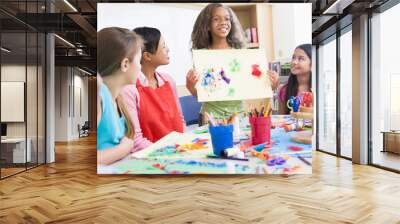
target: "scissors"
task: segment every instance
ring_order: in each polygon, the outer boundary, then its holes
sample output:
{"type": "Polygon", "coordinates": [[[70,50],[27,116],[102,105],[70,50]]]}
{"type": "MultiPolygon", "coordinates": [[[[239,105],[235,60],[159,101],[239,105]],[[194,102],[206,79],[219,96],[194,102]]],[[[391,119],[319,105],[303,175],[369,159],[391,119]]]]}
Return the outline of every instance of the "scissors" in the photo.
{"type": "Polygon", "coordinates": [[[287,104],[286,104],[288,108],[294,112],[298,112],[299,110],[299,108],[301,100],[299,96],[293,97],[295,96],[291,96],[287,102],[287,104]]]}

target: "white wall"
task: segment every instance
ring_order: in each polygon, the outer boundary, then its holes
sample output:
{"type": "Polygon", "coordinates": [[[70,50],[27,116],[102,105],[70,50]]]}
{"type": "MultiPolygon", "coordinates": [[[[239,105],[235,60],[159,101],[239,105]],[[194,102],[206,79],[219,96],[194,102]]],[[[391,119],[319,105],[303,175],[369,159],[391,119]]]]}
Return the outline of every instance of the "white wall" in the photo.
{"type": "Polygon", "coordinates": [[[285,62],[290,61],[294,50],[296,46],[307,43],[311,44],[312,37],[311,24],[312,26],[311,13],[311,3],[307,4],[272,4],[272,19],[273,27],[274,43],[275,59],[281,61],[285,62]]]}
{"type": "MultiPolygon", "coordinates": [[[[1,68],[1,80],[4,81],[8,81],[12,82],[14,81],[21,82],[25,82],[26,70],[27,68],[28,74],[33,73],[33,69],[36,75],[36,70],[34,70],[34,67],[30,66],[25,67],[25,65],[11,64],[7,64],[9,65],[2,65],[1,68]]],[[[25,137],[25,122],[11,122],[7,123],[7,136],[10,137],[25,137]]],[[[1,108],[1,110],[7,110],[10,108],[1,108]]],[[[31,120],[30,116],[27,120],[31,120]]],[[[28,96],[29,98],[29,93],[28,96]]]]}
{"type": "Polygon", "coordinates": [[[74,96],[72,96],[74,99],[74,106],[73,110],[75,110],[75,113],[72,113],[71,126],[72,127],[71,131],[71,135],[75,138],[79,137],[78,128],[77,130],[78,124],[82,126],[86,120],[87,122],[88,120],[88,78],[85,76],[78,75],[75,73],[79,70],[75,70],[74,81],[74,96]]]}
{"type": "Polygon", "coordinates": [[[200,11],[203,6],[199,5],[194,5],[188,8],[187,4],[143,4],[105,3],[99,3],[97,6],[97,28],[100,30],[106,27],[115,26],[126,28],[131,30],[137,27],[147,26],[157,28],[160,30],[170,50],[170,64],[166,66],[160,67],[160,71],[168,72],[175,80],[177,85],[184,85],[187,71],[192,67],[192,57],[190,51],[190,38],[194,23],[200,11]]]}
{"type": "Polygon", "coordinates": [[[67,67],[56,67],[55,98],[55,124],[56,126],[55,141],[69,141],[78,138],[78,124],[83,125],[88,119],[88,78],[83,76],[81,72],[75,68],[67,67]],[[80,114],[79,105],[82,105],[82,114],[80,114]]]}
{"type": "MultiPolygon", "coordinates": [[[[40,66],[38,67],[29,65],[27,66],[19,64],[3,64],[1,67],[1,81],[18,82],[25,82],[27,94],[26,101],[26,107],[23,105],[18,109],[10,107],[1,107],[2,112],[13,113],[13,110],[18,110],[24,115],[26,109],[27,120],[22,122],[7,122],[7,137],[12,138],[24,138],[25,134],[29,140],[30,138],[32,161],[36,161],[37,152],[39,155],[39,164],[44,162],[45,145],[44,140],[44,127],[45,123],[44,118],[44,96],[43,81],[44,75],[40,66]]],[[[19,90],[20,94],[24,94],[24,90],[19,90]]],[[[2,98],[8,96],[2,95],[2,98]]],[[[22,101],[23,100],[24,96],[22,96],[22,101]]],[[[4,90],[2,89],[2,94],[4,90]]]]}

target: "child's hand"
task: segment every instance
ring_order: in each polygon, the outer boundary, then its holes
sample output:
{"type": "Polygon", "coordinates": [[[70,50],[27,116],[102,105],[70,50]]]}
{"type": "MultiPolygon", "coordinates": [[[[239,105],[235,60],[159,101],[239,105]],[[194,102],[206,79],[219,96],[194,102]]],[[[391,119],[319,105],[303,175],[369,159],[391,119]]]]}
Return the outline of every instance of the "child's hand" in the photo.
{"type": "Polygon", "coordinates": [[[191,69],[190,69],[187,74],[186,79],[186,86],[189,91],[194,95],[193,93],[195,92],[195,86],[199,79],[199,75],[198,74],[195,70],[191,69]]]}
{"type": "Polygon", "coordinates": [[[132,139],[125,137],[123,137],[120,142],[120,144],[123,148],[127,148],[128,149],[132,152],[134,144],[134,141],[132,139]]]}
{"type": "Polygon", "coordinates": [[[271,87],[273,91],[276,90],[279,84],[279,77],[278,73],[272,70],[268,70],[267,72],[269,76],[271,84],[271,87]]]}

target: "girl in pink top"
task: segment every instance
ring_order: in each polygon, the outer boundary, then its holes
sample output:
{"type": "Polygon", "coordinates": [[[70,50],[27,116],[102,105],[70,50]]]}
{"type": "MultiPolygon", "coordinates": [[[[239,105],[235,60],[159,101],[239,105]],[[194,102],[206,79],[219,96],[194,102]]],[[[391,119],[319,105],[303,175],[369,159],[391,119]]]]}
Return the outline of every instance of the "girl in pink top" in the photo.
{"type": "MultiPolygon", "coordinates": [[[[304,44],[297,46],[293,54],[290,69],[291,73],[287,83],[279,88],[278,93],[279,110],[279,114],[290,114],[289,108],[287,108],[286,103],[291,96],[295,96],[299,95],[304,92],[311,92],[311,79],[311,59],[312,55],[311,44],[304,44]]],[[[273,71],[269,71],[271,77],[276,77],[273,79],[271,79],[272,83],[272,88],[276,90],[278,83],[277,74],[273,71]]]]}
{"type": "Polygon", "coordinates": [[[144,47],[141,60],[142,72],[138,77],[136,85],[131,85],[125,86],[121,93],[132,119],[133,124],[135,128],[134,151],[143,149],[149,146],[172,131],[184,132],[185,127],[185,123],[180,104],[177,96],[176,85],[173,79],[167,74],[155,71],[159,66],[169,64],[169,58],[168,54],[169,50],[159,30],[154,28],[144,27],[140,27],[133,30],[144,39],[144,47]]]}

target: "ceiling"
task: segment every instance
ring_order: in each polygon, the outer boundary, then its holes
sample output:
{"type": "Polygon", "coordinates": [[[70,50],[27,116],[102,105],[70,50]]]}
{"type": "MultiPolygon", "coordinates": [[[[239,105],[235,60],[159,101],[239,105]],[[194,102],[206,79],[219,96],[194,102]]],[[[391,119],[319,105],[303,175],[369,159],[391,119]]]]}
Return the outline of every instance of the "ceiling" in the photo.
{"type": "MultiPolygon", "coordinates": [[[[2,36],[2,46],[6,46],[8,42],[10,47],[24,52],[25,41],[24,34],[19,33],[27,28],[31,31],[48,32],[55,32],[60,38],[55,38],[56,56],[56,64],[85,67],[93,71],[96,71],[96,41],[97,19],[97,3],[118,2],[155,2],[151,1],[125,0],[126,1],[106,0],[47,0],[47,6],[45,0],[1,0],[0,5],[0,23],[2,32],[7,34],[2,36]],[[61,39],[65,40],[72,44],[67,43],[61,39]]],[[[288,3],[312,3],[312,29],[313,43],[317,42],[334,32],[339,20],[346,21],[345,18],[351,23],[351,18],[367,10],[374,9],[388,0],[290,0],[284,1],[272,0],[270,1],[253,1],[251,2],[288,3]]],[[[34,47],[34,44],[28,44],[28,55],[34,47]]],[[[345,26],[347,22],[341,22],[341,26],[345,26]]],[[[238,1],[231,2],[248,2],[250,1],[238,1]]],[[[156,2],[169,2],[161,0],[156,2]]]]}

